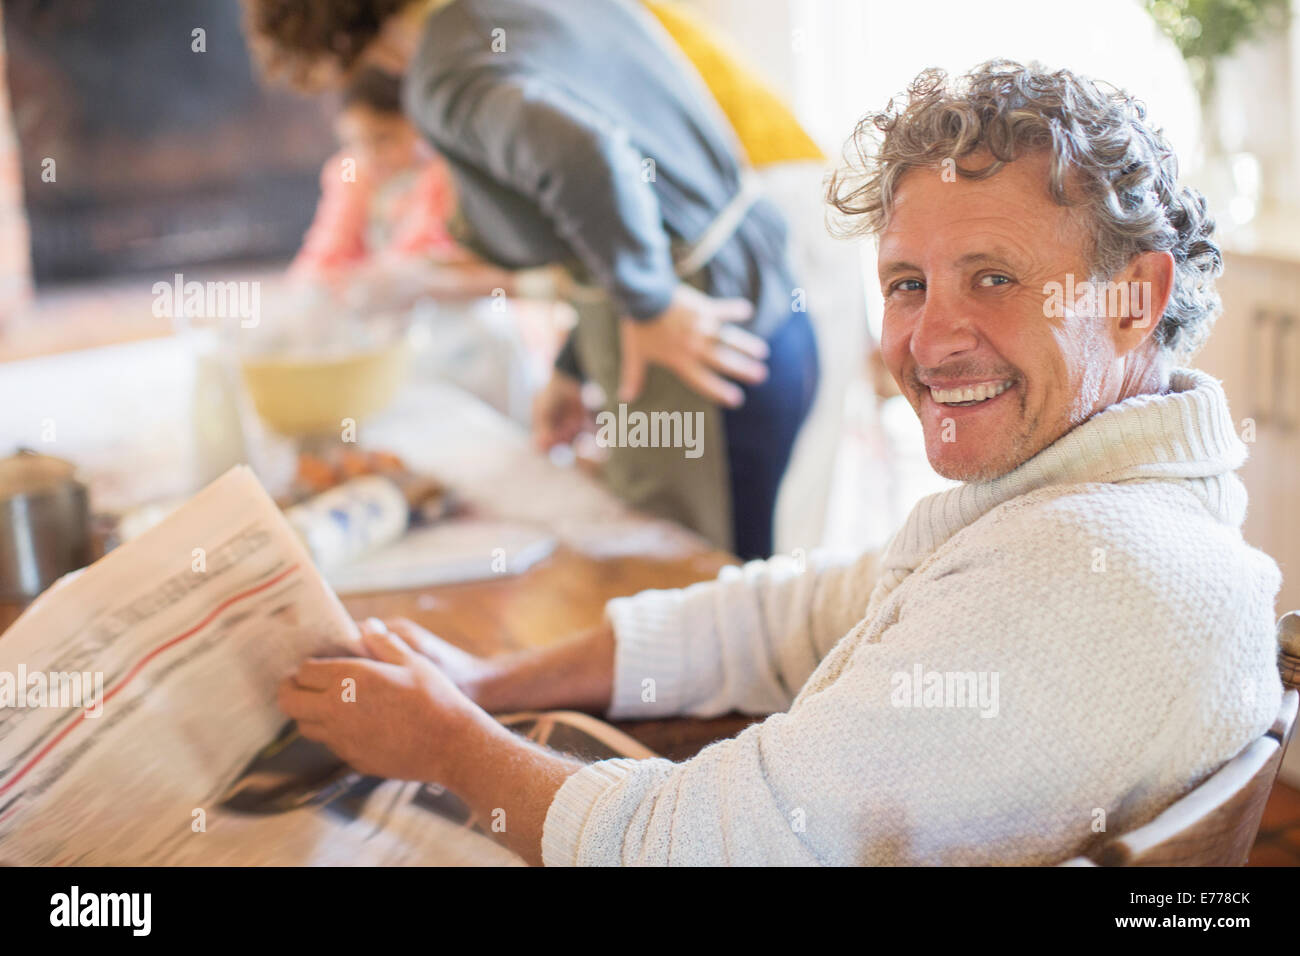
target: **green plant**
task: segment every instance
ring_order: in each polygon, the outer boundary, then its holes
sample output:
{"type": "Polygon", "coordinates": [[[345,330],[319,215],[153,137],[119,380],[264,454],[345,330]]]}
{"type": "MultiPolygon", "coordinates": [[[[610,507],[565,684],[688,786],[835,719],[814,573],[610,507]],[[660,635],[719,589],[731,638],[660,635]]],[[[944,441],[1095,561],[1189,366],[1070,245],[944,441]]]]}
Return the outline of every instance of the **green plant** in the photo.
{"type": "Polygon", "coordinates": [[[1257,36],[1267,28],[1281,28],[1286,25],[1289,13],[1289,0],[1143,0],[1146,9],[1160,27],[1174,42],[1187,63],[1203,103],[1208,102],[1215,90],[1217,62],[1234,51],[1240,44],[1257,36]]]}

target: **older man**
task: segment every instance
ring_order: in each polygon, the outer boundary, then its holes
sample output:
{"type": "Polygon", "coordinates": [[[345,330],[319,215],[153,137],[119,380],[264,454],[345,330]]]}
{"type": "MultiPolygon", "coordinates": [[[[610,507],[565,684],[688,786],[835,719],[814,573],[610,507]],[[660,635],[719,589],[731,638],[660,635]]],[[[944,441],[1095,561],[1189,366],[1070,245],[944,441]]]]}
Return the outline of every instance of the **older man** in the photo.
{"type": "Polygon", "coordinates": [[[1212,282],[1222,266],[1202,197],[1176,182],[1176,158],[1131,98],[1073,74],[995,61],[953,82],[937,71],[921,74],[903,106],[866,118],[857,135],[881,134],[869,167],[835,181],[831,200],[879,241],[886,363],[922,421],[932,466],[964,484],[921,501],[883,554],[845,563],[753,562],[702,585],[610,601],[605,626],[551,650],[480,661],[405,623],[366,626],[371,661],[308,661],[284,687],[283,707],[363,771],[447,783],[479,811],[506,810],[508,842],[528,859],[553,864],[681,863],[1052,864],[1155,815],[1266,729],[1281,699],[1271,626],[1278,568],[1241,539],[1246,492],[1234,472],[1246,457],[1218,383],[1181,365],[1205,338],[1219,306],[1212,282]],[[747,711],[768,719],[684,762],[609,760],[586,766],[522,742],[494,723],[488,709],[581,705],[626,718],[747,711]],[[358,704],[341,704],[334,690],[345,675],[359,680],[358,704]]]}

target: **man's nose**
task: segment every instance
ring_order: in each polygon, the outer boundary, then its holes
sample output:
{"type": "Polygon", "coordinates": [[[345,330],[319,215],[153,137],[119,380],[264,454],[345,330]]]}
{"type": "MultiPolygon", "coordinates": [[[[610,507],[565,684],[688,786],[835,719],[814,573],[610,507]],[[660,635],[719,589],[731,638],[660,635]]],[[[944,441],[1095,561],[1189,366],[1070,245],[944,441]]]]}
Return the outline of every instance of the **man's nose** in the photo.
{"type": "Polygon", "coordinates": [[[969,310],[959,294],[945,290],[935,284],[928,289],[925,301],[912,331],[910,350],[913,358],[921,368],[937,368],[950,358],[975,349],[979,342],[969,310]]]}

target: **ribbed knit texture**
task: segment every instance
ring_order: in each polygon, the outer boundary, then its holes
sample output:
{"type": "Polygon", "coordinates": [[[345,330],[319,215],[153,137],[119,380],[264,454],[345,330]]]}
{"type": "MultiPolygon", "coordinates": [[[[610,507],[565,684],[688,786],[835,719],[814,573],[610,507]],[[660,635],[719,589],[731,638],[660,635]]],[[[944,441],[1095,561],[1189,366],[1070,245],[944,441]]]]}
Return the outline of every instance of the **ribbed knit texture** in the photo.
{"type": "Polygon", "coordinates": [[[1281,578],[1273,561],[1241,540],[1247,495],[1234,471],[1246,458],[1219,384],[1201,372],[1178,370],[1167,394],[1139,396],[1108,408],[1002,478],[960,486],[922,500],[882,555],[843,561],[816,554],[804,568],[786,557],[724,570],[716,581],[611,601],[606,608],[617,638],[612,717],[711,716],[735,709],[771,717],[687,761],[608,761],[592,765],[565,781],[547,815],[542,852],[547,864],[1041,864],[1058,862],[1123,829],[1141,825],[1267,729],[1281,700],[1273,633],[1273,603],[1281,578]]]}

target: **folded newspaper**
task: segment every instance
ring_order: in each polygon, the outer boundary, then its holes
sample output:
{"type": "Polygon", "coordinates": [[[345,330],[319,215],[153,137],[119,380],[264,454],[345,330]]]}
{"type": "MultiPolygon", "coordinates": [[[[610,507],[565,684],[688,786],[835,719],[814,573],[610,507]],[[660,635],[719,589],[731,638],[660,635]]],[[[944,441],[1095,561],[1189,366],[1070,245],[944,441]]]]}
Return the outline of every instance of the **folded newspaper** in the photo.
{"type": "MultiPolygon", "coordinates": [[[[0,863],[22,865],[519,864],[522,860],[487,837],[490,821],[478,822],[455,796],[434,785],[363,777],[340,763],[327,749],[299,736],[276,707],[277,684],[306,656],[359,652],[355,626],[278,509],[248,468],[235,467],[157,526],[47,590],[0,638],[0,863]]],[[[545,745],[592,760],[615,756],[647,757],[652,753],[613,727],[581,714],[546,713],[503,716],[502,722],[545,745]]]]}

